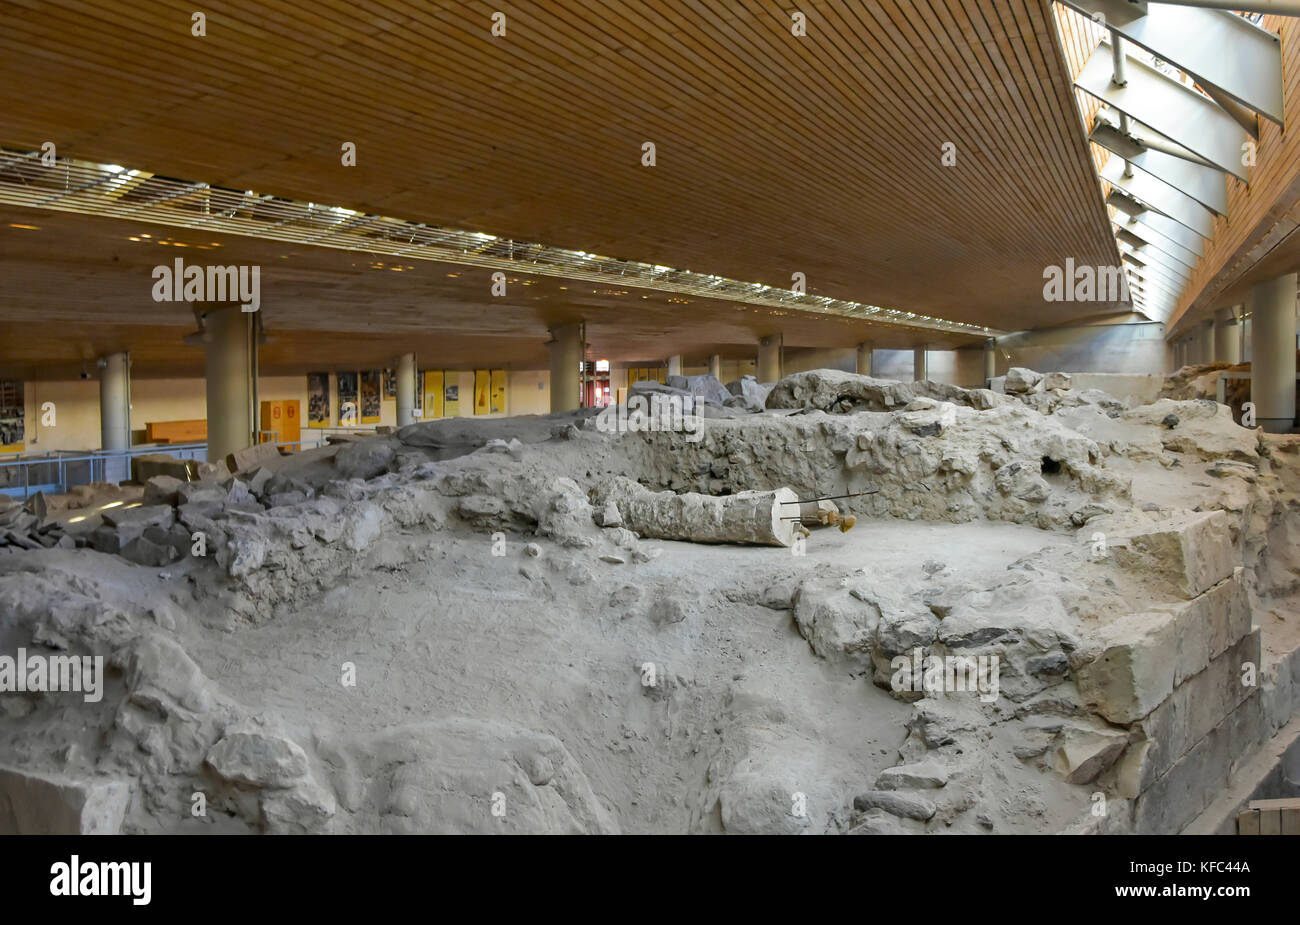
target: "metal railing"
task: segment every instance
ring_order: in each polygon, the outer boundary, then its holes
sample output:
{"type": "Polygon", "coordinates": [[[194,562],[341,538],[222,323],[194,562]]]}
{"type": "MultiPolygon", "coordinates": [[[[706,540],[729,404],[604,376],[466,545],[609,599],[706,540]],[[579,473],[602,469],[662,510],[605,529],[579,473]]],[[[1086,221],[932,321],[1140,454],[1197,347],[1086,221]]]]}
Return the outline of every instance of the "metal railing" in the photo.
{"type": "MultiPolygon", "coordinates": [[[[0,460],[0,494],[26,499],[36,492],[64,493],[74,486],[99,482],[121,482],[131,478],[131,459],[145,455],[166,455],[181,460],[207,460],[207,445],[199,443],[138,446],[118,451],[58,451],[39,457],[19,457],[0,460]]],[[[276,446],[301,448],[301,442],[277,442],[276,446]]]]}

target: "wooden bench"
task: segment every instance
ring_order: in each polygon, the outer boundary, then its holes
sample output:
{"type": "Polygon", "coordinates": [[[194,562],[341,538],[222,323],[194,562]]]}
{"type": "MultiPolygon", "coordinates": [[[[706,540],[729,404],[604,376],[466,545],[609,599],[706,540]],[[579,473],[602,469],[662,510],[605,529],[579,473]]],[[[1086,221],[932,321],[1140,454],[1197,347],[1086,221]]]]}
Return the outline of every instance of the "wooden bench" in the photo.
{"type": "Polygon", "coordinates": [[[156,422],[145,423],[145,443],[173,444],[198,443],[206,442],[207,437],[206,419],[156,422]]]}

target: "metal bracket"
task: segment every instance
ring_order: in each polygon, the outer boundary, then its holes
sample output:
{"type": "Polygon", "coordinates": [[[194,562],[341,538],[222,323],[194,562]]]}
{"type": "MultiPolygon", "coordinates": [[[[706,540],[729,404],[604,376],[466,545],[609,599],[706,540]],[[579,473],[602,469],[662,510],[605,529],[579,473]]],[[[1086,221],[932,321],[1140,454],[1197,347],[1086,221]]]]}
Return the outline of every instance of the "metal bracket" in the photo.
{"type": "Polygon", "coordinates": [[[1252,140],[1235,119],[1211,100],[1135,58],[1127,60],[1127,85],[1121,89],[1112,84],[1112,51],[1109,43],[1102,42],[1094,52],[1075,81],[1075,85],[1137,121],[1150,126],[1221,169],[1245,181],[1249,178],[1241,162],[1243,146],[1252,140]]]}
{"type": "Polygon", "coordinates": [[[1218,215],[1225,215],[1227,207],[1226,181],[1224,175],[1215,169],[1188,161],[1175,156],[1148,148],[1101,117],[1105,114],[1100,112],[1089,139],[1124,159],[1133,166],[1180,191],[1218,215]]]}
{"type": "MultiPolygon", "coordinates": [[[[1143,13],[1126,0],[1061,0],[1088,17],[1100,12],[1107,28],[1192,76],[1200,84],[1280,125],[1284,126],[1283,79],[1279,37],[1226,9],[1207,9],[1152,2],[1143,13]]],[[[1225,0],[1223,6],[1235,10],[1231,0],[1225,0]]]]}
{"type": "Polygon", "coordinates": [[[1146,173],[1125,176],[1123,160],[1112,158],[1101,171],[1101,177],[1153,209],[1177,221],[1208,240],[1213,237],[1213,216],[1211,212],[1187,195],[1146,173]]]}

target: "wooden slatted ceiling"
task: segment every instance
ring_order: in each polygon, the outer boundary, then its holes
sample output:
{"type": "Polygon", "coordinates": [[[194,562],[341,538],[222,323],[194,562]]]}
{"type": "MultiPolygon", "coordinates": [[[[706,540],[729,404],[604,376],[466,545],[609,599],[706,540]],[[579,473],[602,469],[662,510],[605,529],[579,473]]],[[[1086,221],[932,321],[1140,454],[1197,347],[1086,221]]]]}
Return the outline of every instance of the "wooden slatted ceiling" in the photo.
{"type": "Polygon", "coordinates": [[[202,352],[181,342],[195,326],[190,304],[152,301],[153,267],[181,258],[187,263],[261,266],[261,312],[271,340],[261,360],[267,374],[304,372],[333,364],[389,365],[395,356],[415,349],[422,362],[446,368],[547,368],[547,327],[585,317],[592,357],[633,364],[681,353],[696,363],[715,352],[729,358],[754,358],[759,337],[780,329],[791,347],[835,347],[871,341],[883,349],[908,349],[921,339],[938,349],[973,343],[972,338],[656,291],[510,273],[505,298],[490,296],[491,271],[483,268],[395,258],[183,229],[168,234],[162,226],[56,212],[0,208],[0,378],[42,379],[76,377],[82,364],[108,352],[131,350],[137,375],[198,375],[203,371],[202,352]]]}
{"type": "Polygon", "coordinates": [[[140,1],[8,0],[0,5],[0,142],[32,148],[55,140],[60,153],[204,181],[781,286],[803,271],[812,292],[1009,329],[1059,322],[1106,306],[1042,302],[1042,269],[1072,256],[1078,263],[1114,264],[1115,253],[1045,0],[811,0],[798,5],[808,16],[808,36],[791,36],[789,10],[762,0],[558,0],[531,3],[239,0],[206,4],[207,37],[190,36],[191,3],[140,1]],[[509,16],[507,37],[489,36],[490,14],[499,7],[509,16]],[[338,153],[344,140],[358,145],[358,167],[342,168],[338,153]],[[957,144],[957,167],[940,166],[941,144],[957,144]],[[639,164],[644,141],[657,144],[657,167],[639,164]]]}

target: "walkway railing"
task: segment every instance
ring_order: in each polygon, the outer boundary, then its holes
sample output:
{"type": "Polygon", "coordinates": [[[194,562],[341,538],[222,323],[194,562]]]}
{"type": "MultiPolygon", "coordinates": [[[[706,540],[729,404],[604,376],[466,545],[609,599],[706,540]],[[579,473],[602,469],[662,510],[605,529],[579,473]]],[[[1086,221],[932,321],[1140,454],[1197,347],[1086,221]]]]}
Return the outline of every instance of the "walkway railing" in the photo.
{"type": "MultiPolygon", "coordinates": [[[[141,445],[118,451],[58,451],[39,457],[19,457],[0,460],[0,494],[26,499],[36,492],[64,493],[74,486],[99,482],[121,482],[131,478],[131,459],[144,455],[161,454],[184,460],[207,460],[207,443],[141,445]]],[[[301,443],[277,443],[297,450],[301,443]]]]}

